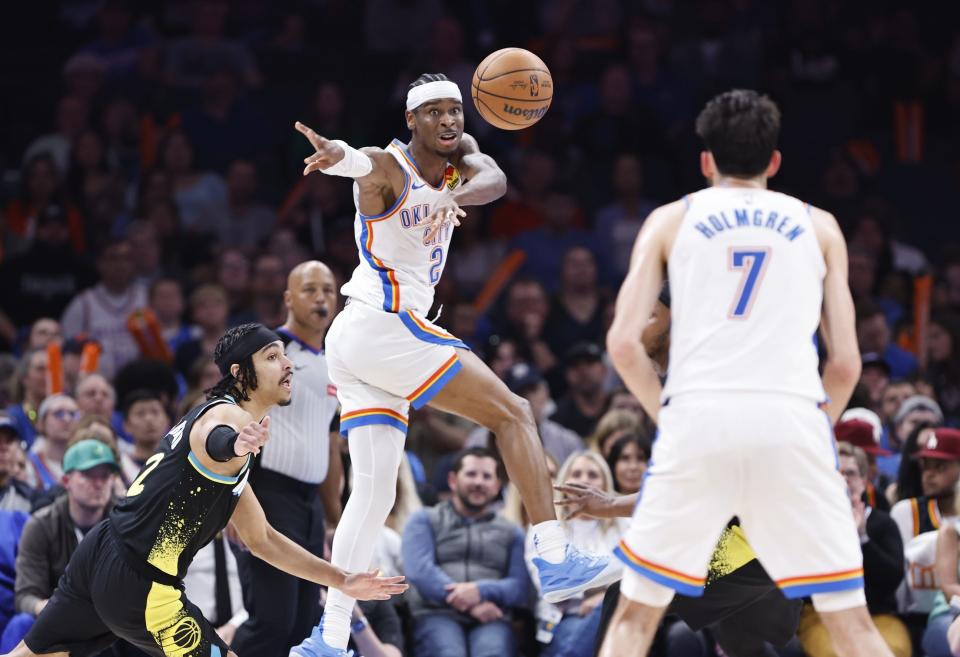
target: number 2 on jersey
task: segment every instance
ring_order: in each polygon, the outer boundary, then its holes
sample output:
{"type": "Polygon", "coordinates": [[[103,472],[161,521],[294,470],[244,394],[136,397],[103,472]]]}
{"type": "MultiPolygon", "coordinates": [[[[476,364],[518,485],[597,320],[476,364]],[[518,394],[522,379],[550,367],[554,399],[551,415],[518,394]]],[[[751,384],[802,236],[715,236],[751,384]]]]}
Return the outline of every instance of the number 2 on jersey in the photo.
{"type": "Polygon", "coordinates": [[[739,287],[728,315],[729,319],[745,319],[749,316],[759,285],[762,281],[770,255],[770,247],[747,247],[735,248],[731,247],[728,252],[728,267],[730,271],[741,270],[741,278],[739,287]]]}
{"type": "Polygon", "coordinates": [[[438,246],[431,251],[430,260],[433,264],[430,268],[429,275],[431,284],[436,284],[439,280],[441,275],[443,259],[443,249],[438,246]]]}
{"type": "Polygon", "coordinates": [[[164,453],[158,452],[150,457],[146,462],[142,470],[135,480],[131,484],[127,492],[127,497],[136,496],[143,492],[144,488],[143,482],[146,478],[159,464],[164,457],[164,453]]]}

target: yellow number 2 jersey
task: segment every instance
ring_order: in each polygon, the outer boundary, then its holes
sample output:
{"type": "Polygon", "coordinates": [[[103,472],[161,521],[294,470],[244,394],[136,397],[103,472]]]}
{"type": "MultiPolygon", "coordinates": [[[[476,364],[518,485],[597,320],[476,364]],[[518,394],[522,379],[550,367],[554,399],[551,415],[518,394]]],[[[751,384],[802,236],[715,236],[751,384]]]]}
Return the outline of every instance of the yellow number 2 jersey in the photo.
{"type": "Polygon", "coordinates": [[[249,474],[250,456],[237,476],[224,476],[206,469],[191,449],[189,437],[194,423],[207,411],[216,405],[235,403],[230,397],[222,397],[209,400],[191,410],[162,440],[157,452],[149,458],[138,476],[131,485],[126,496],[111,512],[110,519],[124,546],[132,555],[168,576],[182,579],[196,553],[226,526],[236,506],[249,474]]]}

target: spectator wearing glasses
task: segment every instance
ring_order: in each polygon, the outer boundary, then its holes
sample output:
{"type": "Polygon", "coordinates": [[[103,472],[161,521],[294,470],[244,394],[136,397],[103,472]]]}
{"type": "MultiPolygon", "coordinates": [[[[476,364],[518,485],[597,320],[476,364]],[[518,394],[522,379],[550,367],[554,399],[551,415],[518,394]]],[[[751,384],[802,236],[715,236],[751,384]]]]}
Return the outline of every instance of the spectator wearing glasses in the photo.
{"type": "Polygon", "coordinates": [[[63,461],[69,440],[75,429],[81,414],[77,404],[69,395],[57,394],[46,398],[38,410],[38,427],[39,435],[28,453],[29,461],[27,475],[28,483],[31,487],[45,491],[57,484],[63,476],[63,461]]]}

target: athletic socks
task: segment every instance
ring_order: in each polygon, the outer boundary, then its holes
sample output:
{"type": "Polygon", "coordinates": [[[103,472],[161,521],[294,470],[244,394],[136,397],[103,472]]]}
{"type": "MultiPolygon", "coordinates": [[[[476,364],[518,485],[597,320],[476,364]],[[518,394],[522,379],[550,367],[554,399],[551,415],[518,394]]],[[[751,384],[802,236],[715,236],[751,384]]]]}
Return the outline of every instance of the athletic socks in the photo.
{"type": "Polygon", "coordinates": [[[534,526],[534,543],[540,557],[551,563],[560,563],[565,559],[568,540],[562,525],[558,520],[540,522],[534,526]]]}

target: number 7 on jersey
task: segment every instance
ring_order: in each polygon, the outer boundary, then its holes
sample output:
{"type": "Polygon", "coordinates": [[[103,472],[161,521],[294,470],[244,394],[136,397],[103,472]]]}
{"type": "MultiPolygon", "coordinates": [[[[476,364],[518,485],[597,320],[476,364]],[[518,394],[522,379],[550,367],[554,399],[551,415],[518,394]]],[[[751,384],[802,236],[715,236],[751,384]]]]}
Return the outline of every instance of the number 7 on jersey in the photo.
{"type": "Polygon", "coordinates": [[[741,278],[739,286],[728,315],[729,319],[745,319],[749,317],[759,286],[763,279],[770,254],[770,247],[730,247],[728,251],[728,271],[741,271],[741,278]]]}

